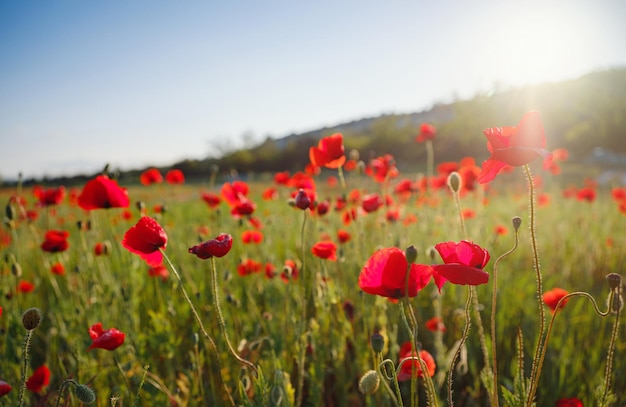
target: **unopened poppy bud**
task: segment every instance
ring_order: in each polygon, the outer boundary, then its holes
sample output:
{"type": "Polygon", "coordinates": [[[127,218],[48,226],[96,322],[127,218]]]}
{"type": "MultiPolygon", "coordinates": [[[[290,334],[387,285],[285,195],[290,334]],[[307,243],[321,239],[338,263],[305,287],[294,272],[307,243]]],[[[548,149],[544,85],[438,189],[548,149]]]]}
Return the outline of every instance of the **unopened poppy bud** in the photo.
{"type": "Polygon", "coordinates": [[[416,248],[412,245],[405,250],[405,253],[406,259],[409,264],[413,264],[417,258],[418,254],[418,252],[416,248]]]}
{"type": "Polygon", "coordinates": [[[16,217],[16,211],[14,207],[11,203],[8,203],[5,207],[5,213],[8,220],[14,220],[16,217]]]}
{"type": "Polygon", "coordinates": [[[364,394],[370,395],[376,392],[379,386],[380,382],[380,378],[378,373],[374,370],[370,370],[364,374],[359,381],[359,390],[364,394]]]}
{"type": "Polygon", "coordinates": [[[381,353],[384,347],[384,338],[380,333],[376,332],[370,336],[370,342],[371,346],[375,353],[381,353]]]}
{"type": "Polygon", "coordinates": [[[21,267],[19,263],[13,263],[11,266],[11,271],[14,276],[19,277],[22,275],[22,271],[21,267]]]}
{"type": "Polygon", "coordinates": [[[515,230],[517,231],[521,225],[522,221],[522,220],[520,217],[516,216],[512,218],[512,224],[515,230]]]}
{"type": "Polygon", "coordinates": [[[621,275],[620,275],[616,273],[611,273],[606,276],[606,278],[610,287],[612,290],[617,288],[620,287],[622,279],[621,275]]]}
{"type": "Polygon", "coordinates": [[[137,201],[135,205],[136,205],[137,210],[141,211],[142,213],[145,209],[145,203],[142,201],[137,201]]]}
{"type": "Polygon", "coordinates": [[[76,387],[75,392],[78,399],[82,402],[86,404],[90,404],[94,402],[96,400],[96,396],[94,391],[88,386],[83,384],[77,384],[76,387]]]}
{"type": "Polygon", "coordinates": [[[29,331],[34,330],[40,324],[42,317],[41,311],[37,308],[31,308],[24,312],[22,318],[22,322],[25,329],[29,331]]]}
{"type": "Polygon", "coordinates": [[[457,193],[460,191],[462,184],[462,180],[458,172],[454,171],[454,172],[450,173],[447,179],[447,184],[450,189],[453,193],[457,193]]]}
{"type": "Polygon", "coordinates": [[[305,191],[303,189],[299,189],[299,190],[295,198],[295,206],[300,209],[304,210],[308,208],[309,208],[310,204],[311,203],[309,198],[305,191]]]}
{"type": "Polygon", "coordinates": [[[434,246],[431,246],[427,248],[426,251],[427,256],[432,260],[430,261],[435,261],[436,257],[438,253],[435,248],[434,246]]]}

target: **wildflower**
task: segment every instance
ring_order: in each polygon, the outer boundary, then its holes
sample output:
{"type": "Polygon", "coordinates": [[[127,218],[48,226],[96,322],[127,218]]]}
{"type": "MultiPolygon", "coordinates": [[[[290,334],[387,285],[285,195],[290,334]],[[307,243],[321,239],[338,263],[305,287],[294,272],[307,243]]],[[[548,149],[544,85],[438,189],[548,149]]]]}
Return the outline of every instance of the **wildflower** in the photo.
{"type": "Polygon", "coordinates": [[[251,259],[246,259],[240,263],[237,267],[237,271],[240,276],[246,276],[255,273],[257,273],[263,270],[263,265],[260,263],[251,259]]]}
{"type": "Polygon", "coordinates": [[[572,398],[562,398],[556,401],[555,404],[556,407],[583,407],[583,403],[578,398],[574,397],[572,398]]]}
{"type": "Polygon", "coordinates": [[[154,184],[163,182],[163,177],[159,170],[155,168],[151,168],[144,171],[140,176],[140,181],[142,185],[148,186],[154,184]]]}
{"type": "Polygon", "coordinates": [[[372,159],[369,164],[366,168],[366,174],[373,177],[375,181],[381,183],[388,179],[394,178],[398,176],[399,172],[395,165],[395,161],[392,155],[387,154],[382,156],[372,159]]]}
{"type": "Polygon", "coordinates": [[[51,372],[46,365],[42,365],[35,369],[32,375],[27,379],[26,384],[26,388],[35,393],[39,393],[43,388],[49,384],[51,372]]]}
{"type": "MultiPolygon", "coordinates": [[[[543,295],[543,300],[544,304],[550,308],[552,312],[556,312],[557,305],[562,298],[569,294],[569,292],[561,288],[557,287],[545,292],[543,295]]],[[[560,305],[559,309],[564,307],[568,301],[566,298],[560,305]]]]}
{"type": "Polygon", "coordinates": [[[404,297],[405,291],[409,297],[413,297],[417,295],[418,291],[425,287],[432,277],[432,269],[430,266],[418,264],[411,264],[409,269],[409,264],[406,258],[405,252],[395,247],[379,249],[369,258],[360,273],[358,281],[359,286],[365,293],[396,299],[404,297]],[[407,268],[409,272],[408,282],[407,280],[407,268]]]}
{"type": "Polygon", "coordinates": [[[35,196],[38,200],[39,204],[43,206],[51,206],[60,204],[63,200],[65,196],[65,186],[61,186],[57,188],[44,189],[42,188],[33,188],[33,192],[35,196]]]}
{"type": "Polygon", "coordinates": [[[321,216],[325,215],[329,211],[330,207],[330,203],[328,200],[324,200],[324,201],[318,203],[317,207],[316,208],[317,214],[321,216]]]}
{"type": "Polygon", "coordinates": [[[127,208],[130,203],[126,190],[118,186],[117,182],[104,175],[100,175],[95,178],[87,182],[77,200],[80,207],[85,210],[102,209],[114,208],[115,207],[127,208]]]}
{"type": "Polygon", "coordinates": [[[53,253],[56,252],[62,252],[68,249],[69,245],[67,240],[69,236],[69,232],[61,230],[49,230],[45,235],[45,239],[40,248],[44,251],[53,253]]]}
{"type": "Polygon", "coordinates": [[[207,259],[213,257],[223,257],[229,252],[232,247],[233,241],[231,235],[222,233],[215,238],[189,248],[188,252],[195,255],[201,259],[207,259]]]}
{"type": "Polygon", "coordinates": [[[311,207],[313,201],[309,198],[308,194],[306,193],[304,189],[300,188],[297,193],[297,194],[295,198],[295,206],[301,210],[305,210],[311,207]]]}
{"type": "Polygon", "coordinates": [[[17,291],[23,293],[29,293],[33,291],[35,287],[36,286],[32,283],[28,281],[24,280],[20,280],[18,283],[17,287],[17,291]]]}
{"type": "Polygon", "coordinates": [[[62,263],[58,262],[55,262],[51,267],[51,272],[56,275],[64,275],[65,273],[65,269],[62,263]]]}
{"type": "Polygon", "coordinates": [[[257,230],[247,230],[242,233],[242,240],[244,244],[254,243],[257,244],[261,243],[263,240],[263,233],[257,230]]]}
{"type": "Polygon", "coordinates": [[[299,272],[297,265],[294,260],[288,259],[286,259],[284,264],[283,271],[280,276],[281,280],[282,280],[286,283],[288,283],[291,279],[295,280],[298,278],[299,272]]]}
{"type": "Polygon", "coordinates": [[[273,200],[278,198],[278,192],[276,188],[274,187],[268,187],[263,191],[262,195],[262,199],[265,200],[273,200]]]}
{"type": "Polygon", "coordinates": [[[110,249],[108,248],[108,244],[105,242],[97,242],[94,246],[94,254],[97,256],[106,255],[109,253],[110,249]]]}
{"type": "Polygon", "coordinates": [[[123,344],[125,339],[125,334],[117,329],[113,328],[105,330],[102,329],[102,323],[98,322],[89,328],[89,334],[93,342],[87,351],[96,348],[104,349],[111,351],[117,348],[123,344]]]}
{"type": "Polygon", "coordinates": [[[517,127],[499,127],[486,129],[484,133],[488,140],[488,148],[491,154],[488,160],[484,161],[482,165],[482,171],[478,179],[479,183],[485,183],[493,180],[496,176],[506,165],[515,166],[522,166],[531,162],[541,156],[547,157],[550,154],[545,150],[546,140],[542,123],[538,112],[534,111],[525,114],[521,120],[517,127]]]}
{"type": "Polygon", "coordinates": [[[213,209],[217,208],[220,204],[221,202],[221,198],[218,194],[211,193],[206,192],[201,194],[201,197],[204,202],[209,206],[209,208],[213,209]]]}
{"type": "Polygon", "coordinates": [[[345,243],[349,241],[350,241],[351,237],[350,233],[347,231],[343,229],[339,229],[341,230],[338,230],[337,235],[338,241],[341,243],[345,243]]]}
{"type": "Polygon", "coordinates": [[[346,159],[344,152],[345,152],[343,144],[343,136],[341,133],[337,133],[330,136],[322,138],[319,142],[317,147],[311,147],[309,150],[309,156],[311,164],[318,167],[323,167],[336,169],[337,168],[342,167],[346,159]]]}
{"type": "Polygon", "coordinates": [[[231,215],[236,218],[239,218],[243,216],[251,215],[256,208],[256,204],[246,198],[244,198],[236,203],[231,210],[231,215]]]}
{"type": "Polygon", "coordinates": [[[496,235],[503,236],[507,234],[508,234],[508,230],[506,227],[506,226],[499,224],[501,225],[496,225],[494,229],[494,232],[496,235]]]}
{"type": "Polygon", "coordinates": [[[2,380],[0,380],[0,397],[1,397],[7,394],[12,390],[12,386],[10,385],[6,382],[2,380]]]}
{"type": "Polygon", "coordinates": [[[247,196],[249,192],[249,188],[248,184],[242,181],[235,181],[232,183],[226,183],[222,185],[221,191],[221,195],[230,207],[234,206],[247,196]]]}
{"type": "Polygon", "coordinates": [[[165,249],[167,244],[167,236],[165,232],[155,219],[146,216],[142,216],[135,226],[131,227],[125,234],[122,243],[123,247],[133,253],[138,254],[141,258],[145,260],[148,265],[153,266],[161,264],[163,257],[159,249],[165,249]]]}
{"type": "Polygon", "coordinates": [[[445,264],[432,266],[435,274],[454,284],[469,285],[478,285],[487,283],[489,278],[489,274],[483,271],[490,258],[490,254],[486,250],[475,244],[465,240],[458,243],[452,242],[446,242],[435,245],[435,249],[440,255],[445,264]]]}
{"type": "Polygon", "coordinates": [[[369,213],[373,212],[377,210],[383,205],[383,201],[377,193],[374,193],[363,196],[362,201],[362,207],[365,212],[369,213]]]}
{"type": "Polygon", "coordinates": [[[335,243],[331,241],[327,240],[322,240],[324,241],[317,242],[312,248],[311,252],[316,256],[322,259],[326,259],[332,261],[336,261],[337,259],[336,253],[337,247],[335,243]]]}
{"type": "Polygon", "coordinates": [[[165,179],[168,184],[184,184],[185,180],[185,179],[184,175],[182,171],[178,169],[170,169],[166,174],[165,179]]]}
{"type": "Polygon", "coordinates": [[[425,322],[425,327],[430,331],[435,332],[439,331],[440,332],[445,332],[446,328],[441,317],[433,317],[425,322]]]}
{"type": "Polygon", "coordinates": [[[436,129],[433,125],[426,123],[422,123],[420,127],[420,132],[419,134],[416,138],[416,142],[420,142],[419,143],[434,139],[436,135],[436,129]]]}
{"type": "Polygon", "coordinates": [[[282,171],[284,172],[279,172],[275,173],[274,178],[274,182],[279,185],[287,185],[288,182],[290,178],[290,173],[287,171],[282,171]]]}
{"type": "MultiPolygon", "coordinates": [[[[414,360],[406,361],[401,367],[397,377],[398,381],[402,381],[411,380],[413,369],[418,376],[419,377],[423,377],[421,366],[418,360],[412,359],[414,360]]],[[[436,368],[436,364],[432,355],[427,350],[419,350],[419,356],[425,363],[430,377],[434,376],[436,368]]],[[[412,357],[416,357],[418,355],[414,350],[412,353],[412,347],[411,342],[405,342],[401,347],[399,353],[399,361],[412,357]]]]}
{"type": "Polygon", "coordinates": [[[154,266],[150,266],[148,269],[148,275],[151,277],[160,277],[164,282],[169,276],[169,271],[165,265],[163,264],[159,264],[161,265],[154,266]]]}

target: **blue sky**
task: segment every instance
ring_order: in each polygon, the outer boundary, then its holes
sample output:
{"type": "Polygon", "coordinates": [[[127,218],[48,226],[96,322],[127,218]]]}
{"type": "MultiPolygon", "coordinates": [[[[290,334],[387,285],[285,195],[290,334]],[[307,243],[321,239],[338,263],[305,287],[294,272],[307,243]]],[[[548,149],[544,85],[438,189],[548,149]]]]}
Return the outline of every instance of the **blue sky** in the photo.
{"type": "Polygon", "coordinates": [[[594,70],[626,65],[625,26],[626,4],[623,0],[591,1],[576,0],[532,1],[331,1],[142,1],[8,1],[0,1],[0,177],[13,180],[21,170],[26,177],[56,176],[99,171],[107,163],[124,170],[153,165],[168,165],[185,158],[202,158],[242,145],[244,137],[261,142],[266,136],[279,137],[385,113],[404,113],[425,110],[433,104],[492,90],[496,83],[511,86],[574,78],[594,70]]]}

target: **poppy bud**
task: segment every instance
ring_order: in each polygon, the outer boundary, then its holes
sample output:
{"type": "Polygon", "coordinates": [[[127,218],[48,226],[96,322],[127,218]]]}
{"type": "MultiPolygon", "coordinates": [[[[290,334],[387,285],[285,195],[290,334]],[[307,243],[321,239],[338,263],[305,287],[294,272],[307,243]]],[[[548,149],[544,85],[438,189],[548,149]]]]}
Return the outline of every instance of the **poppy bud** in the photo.
{"type": "Polygon", "coordinates": [[[427,248],[426,251],[427,256],[432,260],[430,261],[435,261],[436,257],[438,253],[435,248],[434,246],[431,246],[427,248]]]}
{"type": "Polygon", "coordinates": [[[409,264],[413,264],[417,258],[418,254],[418,252],[416,248],[412,245],[405,250],[405,253],[406,259],[409,264]]]}
{"type": "Polygon", "coordinates": [[[14,276],[19,277],[22,275],[22,271],[21,267],[19,263],[13,263],[11,266],[11,271],[14,276]]]}
{"type": "Polygon", "coordinates": [[[370,370],[364,374],[359,381],[359,390],[364,394],[372,394],[376,392],[379,386],[380,382],[380,378],[378,373],[374,370],[370,370]]]}
{"type": "Polygon", "coordinates": [[[453,193],[458,193],[460,190],[462,185],[462,181],[460,176],[458,172],[454,171],[450,173],[447,179],[447,184],[450,189],[453,193]]]}
{"type": "Polygon", "coordinates": [[[137,201],[135,205],[136,205],[137,210],[140,210],[138,211],[143,212],[145,209],[145,203],[142,201],[137,201]]]}
{"type": "Polygon", "coordinates": [[[5,213],[8,220],[14,220],[16,217],[16,211],[13,205],[9,202],[6,206],[5,209],[5,213]]]}
{"type": "Polygon", "coordinates": [[[207,259],[213,257],[223,257],[229,252],[232,247],[233,241],[231,235],[227,234],[220,234],[215,238],[195,246],[189,248],[189,253],[194,254],[198,257],[202,259],[207,259]]]}
{"type": "Polygon", "coordinates": [[[381,353],[384,347],[384,338],[380,333],[376,332],[370,336],[370,342],[371,346],[375,353],[381,353]]]}
{"type": "Polygon", "coordinates": [[[512,218],[512,224],[515,230],[517,231],[521,225],[522,221],[522,220],[520,217],[516,216],[512,218]]]}
{"type": "Polygon", "coordinates": [[[96,400],[96,396],[94,391],[89,387],[87,385],[81,384],[77,384],[75,391],[77,398],[81,401],[86,404],[90,404],[94,402],[96,400]]]}
{"type": "Polygon", "coordinates": [[[303,189],[299,189],[299,190],[296,197],[295,198],[295,206],[302,210],[306,210],[310,205],[310,200],[308,196],[304,190],[303,189]]]}
{"type": "Polygon", "coordinates": [[[22,318],[22,322],[25,329],[29,331],[34,330],[40,324],[42,317],[41,311],[37,308],[31,308],[24,312],[22,318]]]}
{"type": "Polygon", "coordinates": [[[606,277],[608,281],[609,285],[612,290],[618,288],[621,284],[622,276],[616,273],[611,273],[606,276],[606,277]]]}

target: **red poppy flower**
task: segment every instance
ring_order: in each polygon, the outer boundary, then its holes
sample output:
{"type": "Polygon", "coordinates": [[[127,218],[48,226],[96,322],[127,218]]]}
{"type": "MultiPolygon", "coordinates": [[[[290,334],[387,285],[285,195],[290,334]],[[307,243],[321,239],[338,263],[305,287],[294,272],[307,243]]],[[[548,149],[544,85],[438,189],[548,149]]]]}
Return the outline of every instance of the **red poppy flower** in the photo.
{"type": "Polygon", "coordinates": [[[407,286],[406,275],[409,264],[406,258],[405,252],[395,247],[379,249],[369,258],[360,273],[358,281],[359,286],[364,292],[375,295],[396,299],[404,297],[405,293],[405,286],[409,297],[413,297],[417,295],[418,291],[427,285],[432,276],[432,270],[431,266],[416,264],[411,264],[409,272],[408,287],[407,286]]]}
{"type": "Polygon", "coordinates": [[[51,267],[51,272],[56,275],[64,275],[65,273],[65,269],[62,263],[58,262],[56,263],[54,263],[51,267]]]}
{"type": "Polygon", "coordinates": [[[339,181],[338,181],[337,177],[331,175],[327,177],[327,185],[332,188],[337,186],[339,181]]]}
{"type": "Polygon", "coordinates": [[[28,281],[24,280],[20,280],[18,283],[17,287],[17,291],[23,293],[29,293],[33,291],[35,287],[36,286],[32,283],[28,281]]]}
{"type": "Polygon", "coordinates": [[[458,243],[452,242],[446,242],[435,245],[436,249],[445,263],[441,265],[432,266],[435,274],[454,284],[471,285],[478,285],[487,283],[490,275],[482,270],[486,265],[491,257],[486,250],[471,242],[464,240],[458,243]]]}
{"type": "Polygon", "coordinates": [[[304,210],[308,209],[312,207],[314,203],[314,199],[310,198],[308,193],[304,189],[300,188],[297,192],[294,199],[295,205],[298,209],[304,210]]]}
{"type": "Polygon", "coordinates": [[[240,276],[246,276],[255,273],[257,273],[263,270],[263,265],[259,262],[250,259],[246,259],[240,263],[237,267],[237,271],[240,276]]]}
{"type": "Polygon", "coordinates": [[[488,140],[488,148],[491,154],[488,160],[484,161],[482,167],[482,171],[478,180],[481,184],[493,180],[496,176],[506,165],[515,166],[522,166],[531,162],[540,156],[545,157],[549,155],[549,152],[545,150],[546,140],[542,123],[538,112],[534,111],[525,114],[521,120],[517,127],[499,127],[486,129],[484,133],[488,140]]]}
{"type": "Polygon", "coordinates": [[[262,193],[262,199],[267,201],[272,200],[274,200],[278,198],[278,192],[276,188],[274,187],[267,187],[262,193]]]}
{"type": "Polygon", "coordinates": [[[312,248],[311,251],[314,255],[322,259],[326,259],[332,261],[337,261],[336,253],[337,247],[335,243],[331,241],[325,240],[316,243],[312,248]]]}
{"type": "MultiPolygon", "coordinates": [[[[564,297],[570,293],[562,288],[554,288],[545,292],[543,295],[543,302],[550,308],[552,312],[555,312],[558,302],[564,297]]],[[[561,304],[560,309],[565,306],[569,299],[565,299],[561,304]]]]}
{"type": "Polygon", "coordinates": [[[10,385],[6,382],[2,380],[0,380],[0,397],[1,397],[7,394],[12,390],[12,386],[10,385]]]}
{"type": "Polygon", "coordinates": [[[61,186],[57,188],[44,189],[40,187],[38,188],[34,187],[33,192],[35,196],[38,200],[39,204],[43,206],[49,206],[56,205],[60,204],[63,200],[65,196],[65,186],[61,186]]]}
{"type": "Polygon", "coordinates": [[[231,235],[222,233],[215,238],[189,248],[188,252],[195,255],[201,259],[207,259],[213,257],[223,257],[232,249],[233,240],[231,235]]]}
{"type": "Polygon", "coordinates": [[[119,186],[116,181],[110,179],[104,175],[100,175],[86,183],[81,193],[78,197],[78,204],[81,208],[86,210],[116,208],[115,207],[127,208],[130,203],[128,196],[127,191],[119,186]]]}
{"type": "Polygon", "coordinates": [[[556,401],[555,406],[558,407],[583,407],[583,405],[582,401],[575,397],[571,398],[563,398],[556,401]]]}
{"type": "Polygon", "coordinates": [[[206,192],[201,194],[201,197],[208,206],[212,209],[216,208],[220,205],[221,201],[221,197],[219,195],[212,193],[208,193],[206,192]]]}
{"type": "Polygon", "coordinates": [[[27,379],[26,384],[26,388],[35,393],[39,393],[43,388],[49,384],[51,372],[46,365],[42,365],[35,369],[32,375],[27,379]]]}
{"type": "Polygon", "coordinates": [[[242,233],[242,239],[243,243],[247,244],[252,243],[258,244],[262,242],[263,240],[263,233],[257,230],[247,230],[242,233]]]}
{"type": "Polygon", "coordinates": [[[148,186],[154,184],[163,182],[163,177],[159,170],[155,168],[151,168],[144,171],[140,176],[140,181],[142,185],[148,186]]]}
{"type": "Polygon", "coordinates": [[[154,266],[150,266],[148,269],[148,275],[151,277],[160,277],[164,282],[169,276],[169,271],[165,265],[161,264],[160,265],[154,266]]]}
{"type": "Polygon", "coordinates": [[[182,171],[178,169],[170,169],[166,174],[165,179],[168,184],[184,184],[185,180],[185,177],[182,171]]]}
{"type": "Polygon", "coordinates": [[[366,195],[362,197],[362,208],[366,213],[370,213],[375,211],[379,209],[384,203],[380,196],[376,193],[366,195]]]}
{"type": "Polygon", "coordinates": [[[229,206],[234,206],[247,196],[249,191],[249,187],[246,182],[240,181],[235,181],[232,183],[226,183],[222,185],[221,192],[221,196],[225,199],[229,206]]]}
{"type": "Polygon", "coordinates": [[[256,204],[246,198],[244,198],[231,208],[231,215],[237,219],[241,217],[250,215],[254,212],[256,208],[256,204]]]}
{"type": "Polygon", "coordinates": [[[68,249],[69,245],[67,240],[69,236],[69,232],[61,230],[49,230],[45,235],[45,239],[40,248],[44,251],[53,253],[54,252],[62,252],[68,249]]]}
{"type": "Polygon", "coordinates": [[[108,254],[109,250],[106,243],[102,242],[97,242],[94,247],[94,254],[97,256],[105,255],[108,254]]]}
{"type": "Polygon", "coordinates": [[[436,135],[436,128],[432,125],[427,123],[423,123],[420,127],[420,132],[418,136],[416,138],[416,142],[420,142],[419,143],[434,139],[436,135]]]}
{"type": "Polygon", "coordinates": [[[348,231],[341,229],[337,232],[337,237],[339,242],[341,243],[345,243],[349,241],[350,241],[351,237],[350,233],[348,231]]]}
{"type": "Polygon", "coordinates": [[[287,283],[291,280],[295,280],[298,278],[299,272],[297,265],[293,260],[289,259],[287,260],[286,260],[284,264],[283,271],[281,274],[281,280],[287,283]]]}
{"type": "Polygon", "coordinates": [[[395,165],[395,161],[392,155],[388,154],[383,156],[378,157],[370,161],[370,164],[366,168],[366,174],[373,177],[375,181],[381,183],[388,179],[397,177],[399,173],[395,165]]]}
{"type": "Polygon", "coordinates": [[[586,187],[579,189],[576,195],[577,200],[579,201],[583,201],[592,202],[595,200],[596,196],[596,192],[594,188],[589,187],[586,187]]]}
{"type": "Polygon", "coordinates": [[[96,348],[104,349],[111,351],[117,348],[123,344],[125,339],[125,334],[117,329],[113,328],[105,330],[102,329],[102,323],[98,322],[89,328],[89,334],[93,342],[90,346],[87,351],[96,348]]]}
{"type": "Polygon", "coordinates": [[[337,133],[330,136],[322,138],[319,142],[317,147],[311,147],[309,150],[309,156],[311,164],[318,167],[335,168],[335,169],[341,167],[345,162],[346,158],[344,154],[345,152],[343,142],[343,136],[341,133],[337,133]]]}
{"type": "Polygon", "coordinates": [[[446,328],[441,317],[433,317],[425,322],[425,327],[430,331],[435,332],[439,331],[440,332],[445,332],[446,328]]]}
{"type": "Polygon", "coordinates": [[[324,201],[318,203],[317,207],[316,208],[317,214],[321,216],[325,215],[329,211],[330,207],[330,203],[328,200],[324,200],[324,201]]]}
{"type": "MultiPolygon", "coordinates": [[[[402,381],[411,380],[413,369],[415,369],[415,373],[420,377],[424,377],[421,368],[419,360],[412,360],[404,363],[400,369],[397,377],[398,381],[402,381]]],[[[434,376],[436,369],[436,364],[432,355],[427,350],[419,350],[419,356],[425,363],[430,377],[434,376]]],[[[399,362],[407,358],[413,357],[417,356],[416,352],[412,352],[412,347],[410,342],[406,342],[400,347],[399,358],[399,362]]]]}
{"type": "Polygon", "coordinates": [[[508,232],[508,230],[506,226],[502,225],[496,225],[494,229],[494,233],[497,235],[502,236],[506,235],[508,232]]]}
{"type": "Polygon", "coordinates": [[[277,273],[276,272],[276,268],[273,264],[268,262],[267,264],[266,262],[264,269],[266,278],[271,279],[275,277],[277,273]]]}
{"type": "Polygon", "coordinates": [[[288,182],[290,177],[290,173],[287,171],[283,171],[285,172],[279,172],[275,173],[274,178],[274,182],[278,184],[279,185],[287,185],[288,182]]]}
{"type": "Polygon", "coordinates": [[[131,227],[125,234],[122,243],[123,247],[133,253],[137,254],[151,266],[156,266],[162,263],[163,256],[159,249],[165,249],[167,244],[167,236],[165,232],[155,219],[146,216],[142,216],[135,226],[131,227]]]}

